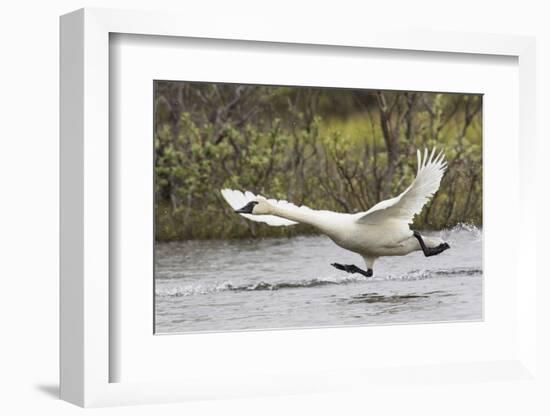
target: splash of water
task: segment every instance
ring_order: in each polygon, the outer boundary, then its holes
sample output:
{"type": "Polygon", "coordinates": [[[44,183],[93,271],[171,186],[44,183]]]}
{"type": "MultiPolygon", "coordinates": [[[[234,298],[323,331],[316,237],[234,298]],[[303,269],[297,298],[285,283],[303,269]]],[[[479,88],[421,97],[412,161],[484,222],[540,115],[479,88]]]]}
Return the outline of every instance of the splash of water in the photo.
{"type": "Polygon", "coordinates": [[[452,242],[456,240],[459,236],[464,234],[468,234],[473,237],[473,241],[481,241],[483,235],[482,228],[470,223],[459,223],[452,228],[446,229],[441,231],[440,235],[443,240],[452,242]]]}
{"type": "Polygon", "coordinates": [[[368,278],[354,275],[341,278],[316,278],[312,279],[280,281],[276,282],[266,282],[262,281],[251,284],[234,284],[230,281],[208,285],[197,284],[158,289],[156,291],[156,296],[163,297],[179,297],[230,291],[235,292],[260,291],[273,291],[287,289],[310,288],[331,285],[345,285],[349,284],[392,280],[399,281],[420,280],[436,278],[447,278],[457,276],[477,276],[482,274],[482,270],[475,268],[458,268],[450,270],[417,270],[399,275],[392,275],[368,278]]]}

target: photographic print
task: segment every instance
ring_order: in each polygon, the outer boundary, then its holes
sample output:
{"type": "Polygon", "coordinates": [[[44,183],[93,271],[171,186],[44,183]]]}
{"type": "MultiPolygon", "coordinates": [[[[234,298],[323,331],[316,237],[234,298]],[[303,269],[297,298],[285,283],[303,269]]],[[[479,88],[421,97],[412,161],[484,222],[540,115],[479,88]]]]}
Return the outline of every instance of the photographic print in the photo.
{"type": "Polygon", "coordinates": [[[155,211],[154,332],[158,334],[215,331],[280,329],[482,320],[483,314],[482,225],[483,180],[482,157],[482,98],[480,94],[232,84],[154,80],[155,211]]]}

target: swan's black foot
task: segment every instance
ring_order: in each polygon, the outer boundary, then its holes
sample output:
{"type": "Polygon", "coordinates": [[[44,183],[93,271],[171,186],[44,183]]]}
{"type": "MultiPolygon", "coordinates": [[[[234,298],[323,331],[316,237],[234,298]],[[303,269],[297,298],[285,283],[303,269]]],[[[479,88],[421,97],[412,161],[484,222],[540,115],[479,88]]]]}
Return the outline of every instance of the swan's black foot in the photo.
{"type": "Polygon", "coordinates": [[[348,273],[359,273],[367,277],[372,277],[373,275],[373,270],[369,269],[366,271],[354,265],[344,265],[337,263],[332,263],[331,265],[336,268],[340,270],[346,271],[348,273]]]}
{"type": "Polygon", "coordinates": [[[439,246],[435,247],[427,247],[424,242],[419,232],[415,231],[414,230],[413,235],[418,241],[421,247],[423,252],[426,257],[433,256],[439,254],[444,251],[450,248],[450,245],[447,243],[441,243],[439,246]]]}

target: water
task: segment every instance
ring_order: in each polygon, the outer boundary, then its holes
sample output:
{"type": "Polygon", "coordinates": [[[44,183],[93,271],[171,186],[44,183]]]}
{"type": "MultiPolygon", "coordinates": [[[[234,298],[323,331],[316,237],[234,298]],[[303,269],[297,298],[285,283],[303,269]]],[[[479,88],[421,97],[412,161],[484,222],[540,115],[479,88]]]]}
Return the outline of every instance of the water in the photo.
{"type": "Polygon", "coordinates": [[[355,325],[474,320],[482,320],[482,232],[475,227],[459,226],[451,230],[435,233],[451,244],[451,249],[437,256],[427,258],[419,251],[406,256],[382,258],[375,263],[373,278],[336,270],[329,263],[336,262],[364,267],[361,257],[338,247],[324,236],[300,237],[288,239],[193,241],[156,244],[155,303],[156,333],[172,333],[198,331],[217,331],[355,325]]]}

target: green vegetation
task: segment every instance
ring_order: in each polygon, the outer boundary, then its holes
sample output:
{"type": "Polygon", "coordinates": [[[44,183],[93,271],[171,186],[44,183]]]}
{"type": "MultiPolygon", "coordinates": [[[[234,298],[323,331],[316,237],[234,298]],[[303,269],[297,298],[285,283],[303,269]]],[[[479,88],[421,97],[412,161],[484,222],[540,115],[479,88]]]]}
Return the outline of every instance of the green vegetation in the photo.
{"type": "Polygon", "coordinates": [[[224,187],[245,190],[315,208],[351,212],[365,211],[379,201],[400,194],[410,183],[416,174],[416,148],[444,148],[449,167],[438,193],[416,218],[414,226],[423,229],[440,229],[464,222],[480,225],[482,221],[482,141],[481,96],[476,95],[256,86],[155,81],[155,133],[156,240],[177,240],[193,238],[237,238],[255,236],[285,236],[315,232],[306,226],[274,227],[248,221],[233,213],[218,191],[224,187]]]}

